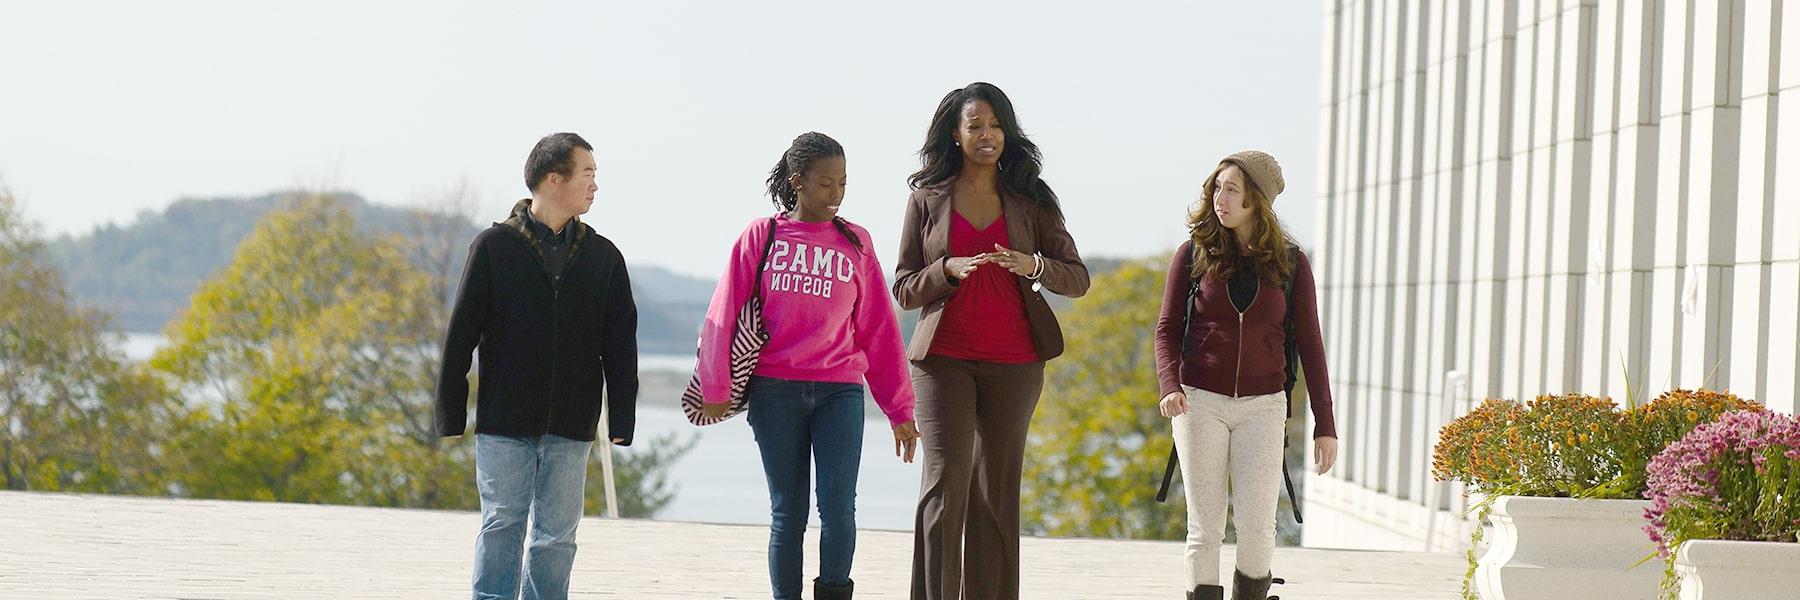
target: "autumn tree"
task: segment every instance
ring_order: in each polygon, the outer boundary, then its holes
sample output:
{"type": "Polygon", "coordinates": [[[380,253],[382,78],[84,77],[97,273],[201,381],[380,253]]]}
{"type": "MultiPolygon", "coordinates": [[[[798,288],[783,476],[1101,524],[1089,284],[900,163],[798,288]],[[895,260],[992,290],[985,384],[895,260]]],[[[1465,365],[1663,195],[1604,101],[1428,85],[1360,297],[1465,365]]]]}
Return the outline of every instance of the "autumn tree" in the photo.
{"type": "MultiPolygon", "coordinates": [[[[224,270],[202,284],[187,309],[167,329],[168,344],[149,361],[153,368],[196,407],[174,438],[177,492],[198,497],[464,509],[477,506],[472,439],[438,437],[431,425],[431,406],[447,312],[445,291],[460,274],[461,265],[449,266],[473,234],[467,218],[443,212],[420,212],[417,229],[385,236],[360,233],[348,211],[328,197],[313,197],[263,218],[224,270]]],[[[670,447],[617,453],[622,515],[649,516],[666,502],[673,489],[662,474],[686,447],[670,439],[647,440],[670,447]]],[[[589,500],[601,498],[597,472],[589,500]]]]}
{"type": "Polygon", "coordinates": [[[108,339],[106,316],[73,306],[59,273],[50,264],[38,229],[26,220],[15,197],[0,189],[0,480],[5,489],[133,494],[162,494],[166,433],[170,423],[180,418],[180,405],[154,380],[133,367],[108,339]]]}
{"type": "Polygon", "coordinates": [[[1155,410],[1158,387],[1151,334],[1160,308],[1164,270],[1148,262],[1129,262],[1095,279],[1089,293],[1060,314],[1068,353],[1049,364],[1042,398],[1032,427],[1022,489],[1022,521],[1032,533],[1060,536],[1177,539],[1185,534],[1185,513],[1178,489],[1167,505],[1154,502],[1155,485],[1160,479],[1171,438],[1170,423],[1155,410]]]}

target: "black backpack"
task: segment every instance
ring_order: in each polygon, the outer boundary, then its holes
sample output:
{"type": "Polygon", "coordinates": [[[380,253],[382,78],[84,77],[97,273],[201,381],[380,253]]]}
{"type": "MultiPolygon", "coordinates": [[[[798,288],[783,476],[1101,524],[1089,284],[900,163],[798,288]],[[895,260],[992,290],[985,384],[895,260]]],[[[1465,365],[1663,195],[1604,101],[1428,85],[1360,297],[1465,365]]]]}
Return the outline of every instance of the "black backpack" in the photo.
{"type": "MultiPolygon", "coordinates": [[[[1298,356],[1294,318],[1293,287],[1294,277],[1290,276],[1282,286],[1286,303],[1286,315],[1284,321],[1286,370],[1285,393],[1287,418],[1292,419],[1292,394],[1296,383],[1298,367],[1298,356]]],[[[1195,300],[1201,283],[1197,279],[1190,284],[1182,327],[1181,361],[1184,365],[1188,354],[1189,329],[1193,318],[1195,300]]],[[[1282,475],[1296,523],[1304,523],[1286,461],[1288,448],[1290,443],[1284,427],[1283,438],[1282,475]]],[[[1156,498],[1157,502],[1166,502],[1178,465],[1177,449],[1172,442],[1164,475],[1156,498]]],[[[1299,246],[1289,245],[1289,251],[1298,265],[1299,246]]]]}

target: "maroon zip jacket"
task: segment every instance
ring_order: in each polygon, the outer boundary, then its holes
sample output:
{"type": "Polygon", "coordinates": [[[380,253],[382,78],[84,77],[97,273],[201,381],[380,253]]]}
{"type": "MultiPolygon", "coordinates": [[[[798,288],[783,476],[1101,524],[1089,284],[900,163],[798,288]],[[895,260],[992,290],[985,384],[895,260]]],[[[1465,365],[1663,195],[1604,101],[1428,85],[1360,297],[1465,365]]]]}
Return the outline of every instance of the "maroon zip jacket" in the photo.
{"type": "MultiPolygon", "coordinates": [[[[1156,328],[1156,356],[1161,396],[1180,390],[1183,384],[1227,396],[1242,397],[1283,392],[1286,381],[1285,333],[1286,301],[1281,284],[1265,278],[1248,310],[1241,315],[1230,301],[1227,282],[1217,277],[1203,277],[1197,296],[1194,317],[1189,332],[1189,350],[1186,362],[1181,361],[1181,324],[1185,316],[1184,304],[1191,284],[1192,241],[1180,245],[1170,265],[1162,309],[1156,328]]],[[[1294,318],[1299,356],[1315,421],[1314,437],[1336,437],[1334,414],[1317,308],[1316,289],[1308,258],[1300,252],[1292,293],[1296,308],[1294,318]]]]}

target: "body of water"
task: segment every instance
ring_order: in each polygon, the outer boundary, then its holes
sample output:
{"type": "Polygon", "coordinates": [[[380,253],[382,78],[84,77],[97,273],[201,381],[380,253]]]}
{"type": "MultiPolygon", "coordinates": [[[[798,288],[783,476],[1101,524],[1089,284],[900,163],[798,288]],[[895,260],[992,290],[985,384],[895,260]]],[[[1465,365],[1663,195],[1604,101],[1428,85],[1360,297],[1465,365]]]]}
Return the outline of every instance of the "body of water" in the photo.
{"type": "MultiPolygon", "coordinates": [[[[167,338],[159,333],[124,332],[115,334],[115,342],[126,354],[129,359],[140,362],[146,360],[158,349],[167,343],[167,338]]],[[[691,373],[696,363],[695,355],[639,354],[640,371],[691,373]]]]}
{"type": "MultiPolygon", "coordinates": [[[[676,403],[681,390],[651,383],[655,380],[684,382],[694,367],[694,356],[645,354],[640,356],[640,369],[647,380],[639,400],[636,444],[647,444],[663,435],[699,436],[698,444],[671,468],[670,481],[678,487],[674,499],[657,518],[664,520],[766,525],[770,522],[767,488],[753,434],[743,416],[718,424],[699,428],[687,422],[676,403]]],[[[921,476],[919,463],[907,464],[893,455],[892,433],[883,415],[868,402],[857,501],[858,527],[910,530],[921,476]]],[[[131,360],[144,361],[168,341],[161,334],[119,333],[117,342],[131,360]]],[[[818,527],[815,504],[811,526],[818,527]]]]}
{"type": "MultiPolygon", "coordinates": [[[[680,486],[674,499],[657,518],[667,520],[768,525],[770,521],[768,494],[759,455],[752,431],[743,417],[700,428],[690,424],[678,409],[647,405],[639,407],[635,443],[648,443],[659,435],[674,433],[683,436],[700,435],[700,439],[693,449],[673,467],[671,481],[680,486]]],[[[857,521],[860,528],[911,530],[921,475],[919,454],[911,465],[894,456],[892,432],[883,416],[867,420],[857,490],[857,521]]],[[[816,501],[809,524],[818,527],[816,501]]]]}
{"type": "Polygon", "coordinates": [[[114,333],[114,343],[123,350],[128,358],[133,361],[140,362],[148,359],[158,349],[167,344],[167,338],[160,334],[128,332],[124,333],[114,333]]]}

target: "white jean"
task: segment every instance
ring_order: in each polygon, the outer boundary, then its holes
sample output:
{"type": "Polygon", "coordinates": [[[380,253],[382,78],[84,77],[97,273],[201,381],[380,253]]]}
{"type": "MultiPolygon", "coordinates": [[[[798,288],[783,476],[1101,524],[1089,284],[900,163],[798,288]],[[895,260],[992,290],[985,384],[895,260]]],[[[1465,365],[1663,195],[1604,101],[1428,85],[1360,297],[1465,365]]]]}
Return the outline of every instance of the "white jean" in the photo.
{"type": "Polygon", "coordinates": [[[1276,530],[1276,512],[1279,500],[1287,398],[1281,393],[1235,398],[1183,385],[1187,398],[1187,412],[1171,420],[1187,499],[1188,525],[1185,554],[1190,589],[1196,585],[1220,585],[1220,552],[1224,537],[1228,488],[1237,535],[1236,569],[1249,577],[1269,576],[1276,530]]]}

